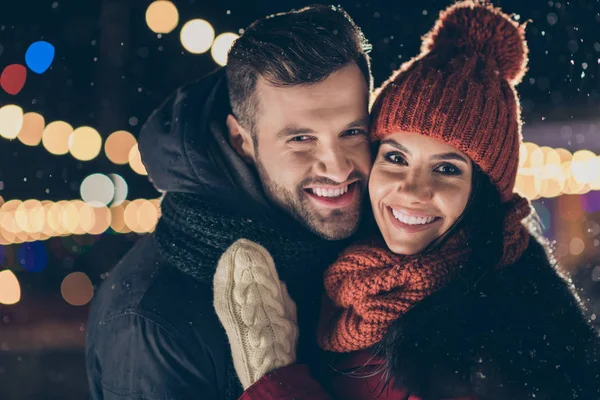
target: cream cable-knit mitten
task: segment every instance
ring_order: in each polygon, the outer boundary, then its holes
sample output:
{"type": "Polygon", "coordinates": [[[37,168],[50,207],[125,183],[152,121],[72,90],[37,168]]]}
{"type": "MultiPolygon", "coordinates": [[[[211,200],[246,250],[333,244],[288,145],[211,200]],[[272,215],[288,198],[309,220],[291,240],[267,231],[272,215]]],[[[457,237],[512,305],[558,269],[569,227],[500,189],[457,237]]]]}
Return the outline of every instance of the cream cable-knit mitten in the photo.
{"type": "Polygon", "coordinates": [[[249,240],[240,239],[230,246],[219,261],[214,279],[214,305],[218,316],[226,331],[231,347],[235,370],[245,390],[267,373],[275,369],[294,363],[296,359],[296,348],[298,337],[296,306],[290,297],[284,284],[280,281],[272,258],[265,248],[249,240]]]}

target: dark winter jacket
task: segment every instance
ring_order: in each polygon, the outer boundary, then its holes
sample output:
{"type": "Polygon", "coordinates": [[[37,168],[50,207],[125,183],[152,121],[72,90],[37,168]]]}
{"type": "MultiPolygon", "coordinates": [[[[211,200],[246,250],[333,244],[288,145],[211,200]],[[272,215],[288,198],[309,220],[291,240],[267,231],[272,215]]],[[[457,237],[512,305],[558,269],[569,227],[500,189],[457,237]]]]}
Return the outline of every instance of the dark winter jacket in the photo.
{"type": "MultiPolygon", "coordinates": [[[[267,201],[254,173],[227,143],[224,124],[229,108],[224,70],[220,70],[206,78],[181,88],[152,114],[142,130],[139,143],[141,155],[151,180],[158,189],[166,192],[161,205],[163,214],[153,235],[142,238],[109,275],[97,292],[92,305],[87,334],[86,364],[92,399],[162,399],[233,399],[239,396],[241,389],[233,368],[229,344],[213,308],[212,280],[219,257],[236,240],[242,237],[257,241],[271,251],[281,276],[292,281],[288,286],[309,333],[314,332],[322,290],[321,273],[335,257],[339,245],[324,241],[309,233],[267,201]],[[294,258],[279,256],[293,247],[294,258]]],[[[300,337],[308,348],[316,348],[314,336],[300,337]]],[[[306,363],[314,354],[306,350],[306,363]]]]}
{"type": "Polygon", "coordinates": [[[527,250],[518,262],[503,269],[488,272],[480,279],[471,282],[458,280],[416,305],[394,324],[378,347],[378,358],[364,352],[337,355],[329,360],[327,371],[317,382],[301,364],[274,371],[244,392],[243,400],[322,400],[339,399],[362,400],[378,399],[399,400],[472,398],[480,400],[552,400],[575,399],[600,400],[600,342],[598,334],[584,317],[581,304],[570,281],[563,278],[549,261],[542,246],[532,239],[527,250]],[[391,372],[390,386],[385,387],[386,378],[382,373],[386,369],[391,372]]]}

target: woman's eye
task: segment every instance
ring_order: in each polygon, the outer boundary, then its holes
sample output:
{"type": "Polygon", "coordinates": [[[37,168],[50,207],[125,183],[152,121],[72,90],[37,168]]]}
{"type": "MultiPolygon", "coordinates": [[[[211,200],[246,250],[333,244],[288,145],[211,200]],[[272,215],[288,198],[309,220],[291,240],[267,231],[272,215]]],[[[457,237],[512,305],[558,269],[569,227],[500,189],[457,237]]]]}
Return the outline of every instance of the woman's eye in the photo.
{"type": "Polygon", "coordinates": [[[405,159],[402,155],[401,153],[395,152],[389,152],[384,155],[385,160],[391,163],[396,164],[406,165],[407,164],[405,159]]]}
{"type": "Polygon", "coordinates": [[[450,175],[454,176],[463,174],[461,170],[455,166],[451,164],[444,164],[439,166],[439,167],[435,170],[445,175],[450,175]]]}

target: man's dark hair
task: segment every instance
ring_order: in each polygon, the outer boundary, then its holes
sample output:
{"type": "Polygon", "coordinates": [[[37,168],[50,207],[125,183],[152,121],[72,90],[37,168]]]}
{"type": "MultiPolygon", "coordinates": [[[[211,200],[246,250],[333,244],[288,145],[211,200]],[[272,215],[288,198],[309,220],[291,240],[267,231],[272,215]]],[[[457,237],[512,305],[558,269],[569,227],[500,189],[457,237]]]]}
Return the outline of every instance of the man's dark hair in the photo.
{"type": "Polygon", "coordinates": [[[233,45],[228,54],[227,73],[229,96],[233,114],[241,125],[253,134],[255,130],[255,116],[259,108],[259,102],[255,92],[257,80],[261,77],[271,85],[282,87],[317,83],[325,80],[328,76],[353,62],[357,64],[364,76],[370,91],[372,87],[372,78],[368,53],[371,47],[358,27],[346,12],[338,7],[322,5],[313,5],[301,9],[274,15],[258,20],[249,26],[233,45]]]}

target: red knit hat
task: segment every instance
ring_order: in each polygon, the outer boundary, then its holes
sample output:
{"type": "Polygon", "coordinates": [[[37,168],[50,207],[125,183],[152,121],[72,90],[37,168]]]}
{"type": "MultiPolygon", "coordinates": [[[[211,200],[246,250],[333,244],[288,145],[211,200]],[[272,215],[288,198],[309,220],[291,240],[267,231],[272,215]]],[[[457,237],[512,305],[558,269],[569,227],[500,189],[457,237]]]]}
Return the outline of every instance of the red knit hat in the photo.
{"type": "Polygon", "coordinates": [[[503,202],[509,201],[512,197],[518,167],[519,147],[522,140],[520,106],[515,87],[521,80],[526,70],[528,50],[524,38],[525,24],[519,25],[498,9],[480,1],[462,1],[442,11],[432,30],[424,36],[420,55],[401,66],[379,90],[372,108],[373,123],[371,130],[372,139],[379,140],[386,135],[401,131],[415,132],[435,138],[455,147],[466,154],[488,175],[499,191],[503,202]]]}

